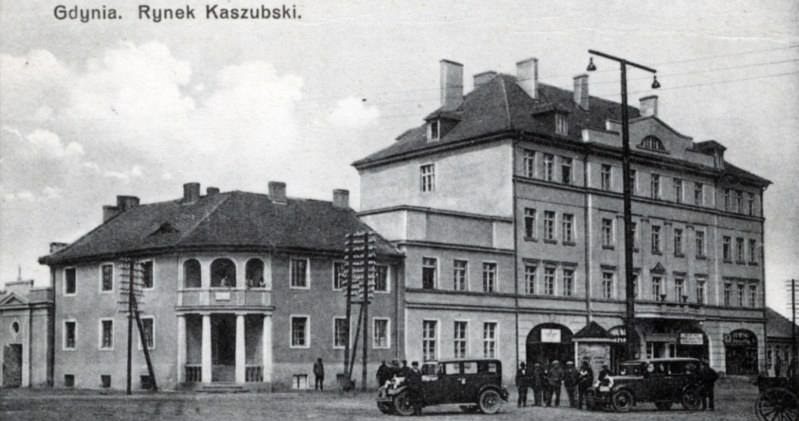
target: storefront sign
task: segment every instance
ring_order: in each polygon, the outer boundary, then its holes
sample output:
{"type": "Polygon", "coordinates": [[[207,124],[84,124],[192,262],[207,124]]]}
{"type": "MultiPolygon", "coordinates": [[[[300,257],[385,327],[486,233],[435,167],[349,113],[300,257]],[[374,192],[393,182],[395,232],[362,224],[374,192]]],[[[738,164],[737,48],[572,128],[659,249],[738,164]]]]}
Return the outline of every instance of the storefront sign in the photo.
{"type": "Polygon", "coordinates": [[[756,346],[757,342],[756,336],[752,333],[748,331],[744,330],[737,330],[728,334],[724,334],[723,338],[725,345],[744,346],[756,346]]]}
{"type": "Polygon", "coordinates": [[[561,333],[560,329],[541,329],[541,343],[561,343],[561,333]]]}
{"type": "Polygon", "coordinates": [[[703,334],[699,333],[680,333],[679,338],[679,345],[694,345],[699,346],[704,345],[703,334]]]}

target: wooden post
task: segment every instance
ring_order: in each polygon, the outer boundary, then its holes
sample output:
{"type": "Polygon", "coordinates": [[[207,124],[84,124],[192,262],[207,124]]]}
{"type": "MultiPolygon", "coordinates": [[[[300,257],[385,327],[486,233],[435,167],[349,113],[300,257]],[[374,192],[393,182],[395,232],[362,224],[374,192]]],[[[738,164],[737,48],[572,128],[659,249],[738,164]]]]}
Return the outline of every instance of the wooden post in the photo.
{"type": "Polygon", "coordinates": [[[352,237],[349,233],[346,237],[345,256],[347,267],[346,303],[346,322],[347,336],[344,355],[344,370],[347,383],[351,380],[351,372],[349,368],[350,343],[351,309],[352,301],[351,297],[352,293],[353,269],[353,244],[352,237]]]}
{"type": "MultiPolygon", "coordinates": [[[[155,375],[150,356],[148,344],[145,337],[142,323],[140,317],[137,304],[134,302],[133,309],[134,309],[137,326],[139,331],[140,341],[142,345],[149,374],[152,383],[152,387],[153,391],[157,391],[158,389],[155,375]]],[[[130,297],[135,300],[135,296],[130,297]]]]}
{"type": "Polygon", "coordinates": [[[127,377],[126,392],[129,396],[132,393],[131,388],[131,377],[132,355],[132,328],[133,306],[133,299],[134,295],[133,290],[134,278],[135,274],[134,269],[134,260],[130,258],[129,267],[128,303],[128,324],[127,335],[128,339],[127,346],[127,369],[126,367],[127,377]]]}
{"type": "Polygon", "coordinates": [[[367,385],[368,339],[368,311],[369,293],[370,269],[371,271],[370,255],[373,248],[370,246],[369,241],[370,234],[367,230],[364,234],[364,254],[362,285],[362,296],[363,302],[362,306],[363,316],[363,335],[362,368],[362,391],[366,391],[367,385]]]}

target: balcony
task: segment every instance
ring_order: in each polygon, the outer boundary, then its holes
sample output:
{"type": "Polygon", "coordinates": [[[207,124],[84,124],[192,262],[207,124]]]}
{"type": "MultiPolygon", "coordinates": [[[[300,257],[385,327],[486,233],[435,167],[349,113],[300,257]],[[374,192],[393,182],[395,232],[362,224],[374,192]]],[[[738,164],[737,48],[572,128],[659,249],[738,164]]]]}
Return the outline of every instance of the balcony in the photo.
{"type": "Polygon", "coordinates": [[[178,290],[177,303],[177,309],[186,311],[193,310],[266,310],[272,307],[271,298],[271,291],[259,288],[244,289],[226,288],[210,288],[206,289],[186,289],[178,290]]]}

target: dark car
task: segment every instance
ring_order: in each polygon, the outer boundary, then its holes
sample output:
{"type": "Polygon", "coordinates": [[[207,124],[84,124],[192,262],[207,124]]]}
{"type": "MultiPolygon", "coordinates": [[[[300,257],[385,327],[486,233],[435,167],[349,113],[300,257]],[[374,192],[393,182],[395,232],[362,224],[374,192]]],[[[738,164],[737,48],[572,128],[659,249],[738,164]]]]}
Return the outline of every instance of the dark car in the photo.
{"type": "Polygon", "coordinates": [[[673,403],[681,403],[686,410],[697,410],[701,404],[701,383],[698,373],[700,361],[693,358],[659,358],[654,359],[628,361],[621,364],[618,374],[609,376],[595,383],[589,394],[589,407],[596,409],[601,408],[611,408],[620,412],[630,411],[632,407],[644,402],[654,402],[658,410],[669,410],[673,403]]]}
{"type": "MultiPolygon", "coordinates": [[[[500,360],[487,359],[453,360],[425,363],[422,368],[422,407],[446,404],[460,404],[463,411],[479,411],[489,414],[493,414],[499,411],[503,400],[507,402],[508,392],[502,385],[502,368],[500,360]]],[[[378,389],[377,405],[381,412],[389,414],[413,415],[413,402],[402,377],[395,377],[378,389]]]]}

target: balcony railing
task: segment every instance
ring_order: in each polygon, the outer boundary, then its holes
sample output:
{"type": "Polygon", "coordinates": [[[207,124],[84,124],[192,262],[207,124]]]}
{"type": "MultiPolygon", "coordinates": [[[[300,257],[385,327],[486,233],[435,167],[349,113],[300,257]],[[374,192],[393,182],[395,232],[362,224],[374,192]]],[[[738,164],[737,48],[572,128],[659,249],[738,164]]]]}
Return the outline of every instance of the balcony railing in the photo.
{"type": "Polygon", "coordinates": [[[262,366],[258,365],[259,366],[251,365],[247,365],[245,371],[245,382],[263,382],[262,366]]]}
{"type": "Polygon", "coordinates": [[[245,307],[267,307],[271,306],[271,291],[257,288],[247,289],[223,288],[210,288],[206,289],[184,289],[178,291],[177,303],[178,307],[214,307],[218,308],[245,307]]]}
{"type": "Polygon", "coordinates": [[[201,365],[197,364],[185,364],[185,381],[188,383],[198,383],[202,382],[202,370],[201,365]]]}

